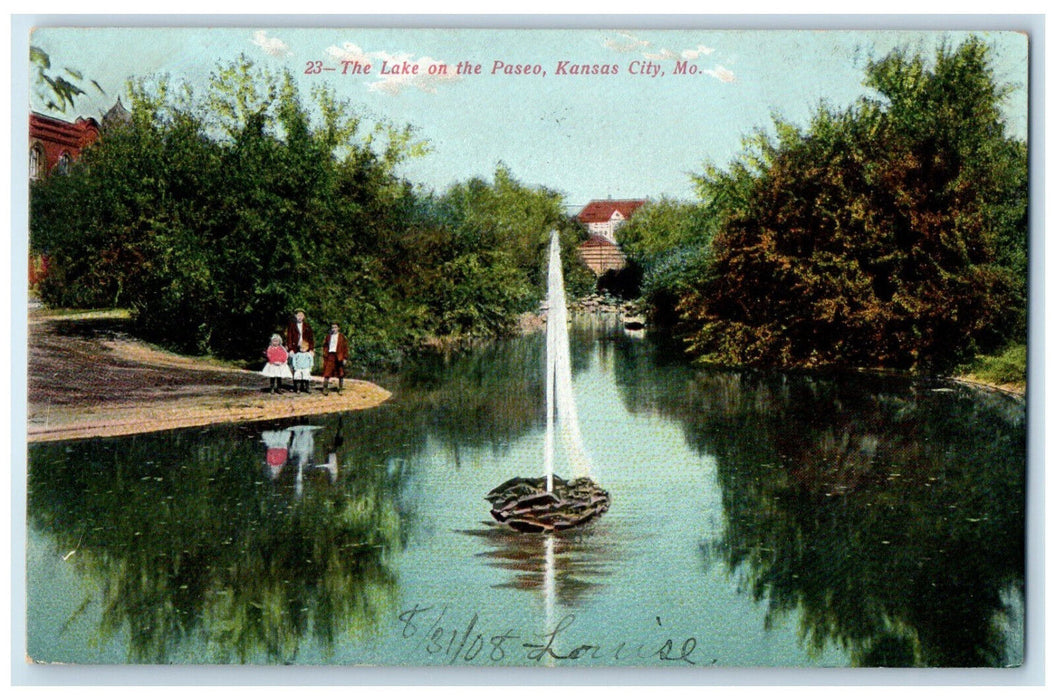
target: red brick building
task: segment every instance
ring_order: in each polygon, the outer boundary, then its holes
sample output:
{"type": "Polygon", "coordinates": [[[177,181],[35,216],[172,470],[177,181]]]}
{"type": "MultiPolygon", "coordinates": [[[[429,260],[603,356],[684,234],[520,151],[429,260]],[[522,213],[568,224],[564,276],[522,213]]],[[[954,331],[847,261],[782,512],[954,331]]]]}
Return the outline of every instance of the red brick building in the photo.
{"type": "Polygon", "coordinates": [[[36,113],[31,113],[29,119],[29,176],[32,181],[46,176],[57,168],[61,171],[79,157],[82,150],[98,138],[100,131],[100,123],[93,118],[78,117],[73,123],[36,113]]]}

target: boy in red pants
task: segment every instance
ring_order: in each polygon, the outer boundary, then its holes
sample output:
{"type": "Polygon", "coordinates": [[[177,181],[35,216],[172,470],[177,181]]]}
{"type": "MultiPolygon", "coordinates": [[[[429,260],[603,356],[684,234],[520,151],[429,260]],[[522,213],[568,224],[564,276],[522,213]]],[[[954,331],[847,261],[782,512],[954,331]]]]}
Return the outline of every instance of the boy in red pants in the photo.
{"type": "Polygon", "coordinates": [[[339,324],[332,322],[330,330],[326,337],[322,346],[323,358],[323,393],[328,395],[328,390],[330,378],[336,376],[338,380],[338,393],[343,388],[344,366],[348,356],[348,343],[346,337],[339,331],[339,324]]]}

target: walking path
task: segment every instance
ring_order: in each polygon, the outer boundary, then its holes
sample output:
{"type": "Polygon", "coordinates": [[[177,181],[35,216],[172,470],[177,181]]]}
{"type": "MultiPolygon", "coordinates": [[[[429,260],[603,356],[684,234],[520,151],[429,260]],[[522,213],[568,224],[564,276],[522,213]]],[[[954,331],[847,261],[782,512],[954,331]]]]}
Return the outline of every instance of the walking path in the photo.
{"type": "Polygon", "coordinates": [[[158,349],[129,336],[127,315],[114,311],[59,314],[32,308],[29,314],[27,441],[32,442],[121,435],[223,423],[257,421],[356,410],[376,406],[388,399],[391,393],[373,383],[346,378],[344,390],[323,395],[318,380],[308,394],[287,392],[276,396],[265,391],[267,382],[258,372],[242,369],[208,358],[190,358],[158,349]]]}

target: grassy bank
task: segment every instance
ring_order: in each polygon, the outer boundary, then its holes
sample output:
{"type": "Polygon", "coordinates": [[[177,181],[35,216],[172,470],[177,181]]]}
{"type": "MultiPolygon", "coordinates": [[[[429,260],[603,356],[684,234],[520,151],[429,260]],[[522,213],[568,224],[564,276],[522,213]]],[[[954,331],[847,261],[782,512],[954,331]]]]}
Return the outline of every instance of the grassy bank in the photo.
{"type": "Polygon", "coordinates": [[[979,355],[970,363],[960,368],[957,377],[971,381],[991,385],[1008,390],[1020,392],[1025,391],[1026,385],[1027,357],[1027,346],[1023,344],[1013,344],[997,355],[979,355]]]}

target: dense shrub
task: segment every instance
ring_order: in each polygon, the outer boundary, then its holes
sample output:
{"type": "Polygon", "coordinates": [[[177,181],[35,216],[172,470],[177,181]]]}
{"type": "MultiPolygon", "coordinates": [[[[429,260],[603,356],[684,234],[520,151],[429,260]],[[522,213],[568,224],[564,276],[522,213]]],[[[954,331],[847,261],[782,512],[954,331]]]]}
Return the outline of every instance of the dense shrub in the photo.
{"type": "Polygon", "coordinates": [[[1025,329],[1026,194],[1026,148],[1006,136],[998,108],[1005,91],[994,82],[986,45],[972,38],[956,49],[941,48],[932,68],[899,50],[868,66],[866,85],[878,91],[879,99],[867,99],[842,112],[821,108],[806,131],[778,121],[775,137],[757,133],[749,153],[725,172],[713,168],[697,178],[705,208],[713,209],[719,217],[709,263],[680,299],[682,316],[691,328],[690,349],[696,354],[720,363],[798,366],[841,364],[947,370],[974,353],[990,351],[1023,336],[1025,329]]]}

